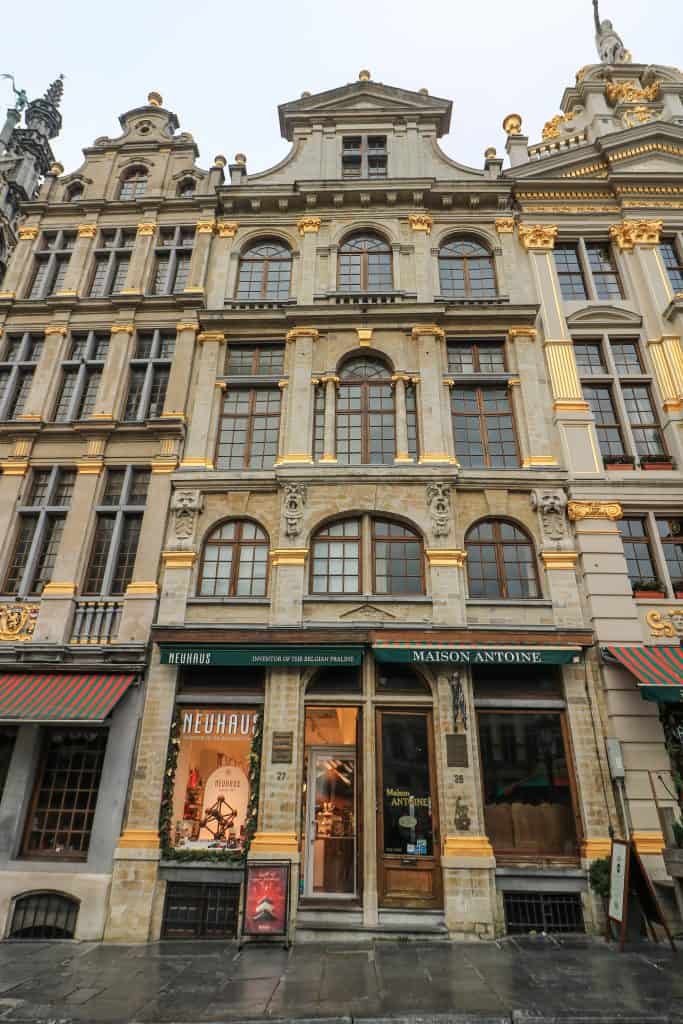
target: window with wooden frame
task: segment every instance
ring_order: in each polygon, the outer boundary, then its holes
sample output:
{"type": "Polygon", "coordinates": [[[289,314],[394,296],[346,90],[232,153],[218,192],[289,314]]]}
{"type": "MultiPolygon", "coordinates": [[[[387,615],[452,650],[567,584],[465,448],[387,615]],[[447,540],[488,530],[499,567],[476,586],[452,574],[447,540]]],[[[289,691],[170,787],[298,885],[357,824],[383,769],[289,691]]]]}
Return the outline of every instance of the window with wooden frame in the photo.
{"type": "MultiPolygon", "coordinates": [[[[37,364],[43,351],[44,335],[25,332],[21,334],[8,334],[5,339],[3,356],[0,362],[0,421],[9,421],[19,418],[24,411],[37,364]]],[[[0,336],[0,347],[3,340],[0,336]]]]}
{"type": "Polygon", "coordinates": [[[645,368],[643,357],[638,340],[605,337],[574,340],[575,358],[584,396],[594,416],[600,449],[605,462],[634,463],[638,458],[642,464],[650,459],[663,462],[669,458],[653,397],[652,378],[645,368]]]}
{"type": "Polygon", "coordinates": [[[231,343],[228,348],[226,359],[225,373],[227,377],[275,377],[280,378],[284,369],[284,346],[277,344],[266,344],[252,345],[231,343]]]}
{"type": "Polygon", "coordinates": [[[499,519],[488,519],[475,524],[466,534],[465,542],[470,598],[510,600],[534,599],[540,597],[535,549],[532,542],[524,530],[514,523],[499,519]]]}
{"type": "Polygon", "coordinates": [[[127,171],[122,177],[118,198],[123,201],[128,201],[141,198],[146,194],[148,182],[148,173],[146,168],[142,167],[136,167],[127,171]]]}
{"type": "Polygon", "coordinates": [[[618,270],[614,250],[611,243],[606,240],[586,240],[582,238],[575,241],[564,241],[556,243],[553,252],[554,262],[560,286],[562,298],[568,301],[597,300],[619,300],[624,298],[624,290],[618,270]]]}
{"type": "Polygon", "coordinates": [[[268,538],[264,530],[254,522],[247,520],[228,520],[212,530],[205,541],[198,585],[198,595],[208,597],[264,597],[267,589],[268,538]]]}
{"type": "Polygon", "coordinates": [[[449,342],[447,346],[448,371],[454,375],[454,383],[450,393],[452,420],[456,456],[464,468],[517,468],[520,462],[506,366],[504,342],[482,339],[481,341],[449,342]]]}
{"type": "Polygon", "coordinates": [[[95,511],[95,527],[83,590],[83,594],[100,596],[124,594],[132,578],[140,535],[149,482],[150,470],[130,466],[123,469],[108,469],[104,488],[100,502],[95,511]]]}
{"type": "Polygon", "coordinates": [[[390,247],[386,240],[377,234],[366,232],[349,236],[340,246],[338,256],[338,272],[337,287],[340,292],[376,292],[391,291],[393,287],[392,255],[390,247]]]}
{"type": "Polygon", "coordinates": [[[310,567],[310,595],[348,595],[364,593],[380,596],[422,595],[425,591],[423,543],[418,533],[402,523],[377,516],[364,515],[330,522],[321,528],[313,537],[310,567]],[[364,549],[370,556],[369,564],[362,559],[364,549]]]}
{"type": "Polygon", "coordinates": [[[35,265],[34,272],[27,296],[28,299],[41,299],[57,293],[63,289],[65,279],[75,242],[76,232],[61,230],[53,232],[45,232],[41,237],[39,250],[35,256],[35,265]]]}
{"type": "Polygon", "coordinates": [[[66,517],[72,498],[76,475],[76,470],[55,467],[49,468],[37,468],[32,471],[30,483],[19,501],[17,530],[3,585],[3,593],[21,598],[39,596],[51,578],[60,544],[66,517]]]}
{"type": "Polygon", "coordinates": [[[229,386],[224,395],[217,442],[216,469],[268,469],[274,466],[278,451],[281,408],[281,391],[276,387],[265,387],[241,388],[229,386]]]}
{"type": "Polygon", "coordinates": [[[659,586],[658,573],[654,560],[647,525],[647,516],[625,516],[617,523],[622,539],[629,578],[634,589],[644,589],[647,584],[655,588],[659,586]]]}
{"type": "Polygon", "coordinates": [[[243,301],[284,301],[290,297],[292,265],[292,252],[285,243],[276,239],[262,239],[247,246],[242,252],[240,258],[236,298],[243,301]]]}
{"type": "Polygon", "coordinates": [[[94,268],[89,290],[89,297],[102,297],[120,293],[125,284],[136,235],[135,230],[118,228],[101,231],[94,257],[94,268]]]}
{"type": "Polygon", "coordinates": [[[617,524],[621,533],[629,576],[634,590],[659,590],[669,599],[683,599],[683,518],[679,516],[648,512],[635,515],[625,515],[617,524]]]}
{"type": "Polygon", "coordinates": [[[157,418],[162,415],[175,347],[175,334],[169,334],[157,329],[152,332],[138,332],[135,341],[134,355],[130,362],[130,378],[123,419],[128,422],[157,418]]]}
{"type": "Polygon", "coordinates": [[[683,245],[680,234],[674,238],[663,240],[659,247],[659,251],[671,285],[672,290],[676,293],[683,291],[683,245]]]}
{"type": "Polygon", "coordinates": [[[61,362],[61,382],[53,416],[54,422],[70,422],[86,419],[92,414],[109,350],[110,336],[91,331],[86,334],[73,334],[68,342],[67,357],[61,362]]]}
{"type": "Polygon", "coordinates": [[[497,287],[493,255],[481,242],[465,238],[451,239],[441,246],[438,257],[440,292],[443,297],[457,299],[484,299],[496,297],[497,287]]]}
{"type": "Polygon", "coordinates": [[[361,178],[374,179],[387,177],[387,137],[382,135],[356,135],[342,137],[342,178],[361,178]]]}
{"type": "Polygon", "coordinates": [[[370,357],[354,357],[340,369],[340,381],[337,391],[336,432],[336,448],[338,462],[348,465],[381,464],[393,464],[396,452],[395,408],[394,395],[390,370],[381,360],[370,357]]]}
{"type": "Polygon", "coordinates": [[[181,293],[185,290],[189,276],[195,233],[194,227],[171,227],[160,229],[155,250],[155,267],[152,282],[151,295],[168,295],[181,293]]]}
{"type": "Polygon", "coordinates": [[[23,852],[24,857],[40,859],[86,860],[89,848],[107,742],[107,729],[50,729],[45,731],[42,753],[24,835],[23,852]]]}

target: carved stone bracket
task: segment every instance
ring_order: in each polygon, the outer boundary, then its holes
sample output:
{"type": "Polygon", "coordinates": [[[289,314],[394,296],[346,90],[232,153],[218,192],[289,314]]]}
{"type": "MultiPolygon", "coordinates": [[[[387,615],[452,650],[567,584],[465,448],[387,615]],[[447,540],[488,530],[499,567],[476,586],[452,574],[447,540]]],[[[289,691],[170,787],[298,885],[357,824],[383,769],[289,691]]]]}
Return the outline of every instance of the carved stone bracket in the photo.
{"type": "Polygon", "coordinates": [[[0,641],[11,642],[22,642],[31,640],[34,632],[39,609],[39,605],[13,604],[0,605],[0,641]]]}
{"type": "Polygon", "coordinates": [[[569,501],[567,507],[569,519],[575,521],[588,518],[597,519],[606,519],[611,521],[615,521],[622,518],[623,512],[621,505],[616,502],[594,501],[569,501]]]}
{"type": "Polygon", "coordinates": [[[283,514],[285,522],[285,529],[287,537],[295,537],[300,535],[303,523],[303,510],[306,503],[306,484],[299,482],[288,482],[283,484],[283,514]]]}
{"type": "Polygon", "coordinates": [[[426,497],[428,510],[431,520],[433,536],[437,537],[449,535],[452,523],[451,500],[451,488],[449,482],[431,481],[426,488],[426,497]]]}
{"type": "Polygon", "coordinates": [[[668,608],[661,611],[657,610],[651,610],[646,615],[646,621],[651,633],[651,636],[655,638],[671,638],[683,636],[683,609],[675,608],[668,608]]]}
{"type": "Polygon", "coordinates": [[[567,531],[565,519],[565,512],[567,505],[567,498],[562,490],[547,490],[533,490],[530,495],[532,508],[538,513],[544,538],[551,541],[562,541],[567,535],[567,531]]]}
{"type": "Polygon", "coordinates": [[[173,513],[173,537],[174,547],[181,548],[191,547],[199,514],[202,510],[204,501],[203,494],[197,490],[183,490],[174,491],[171,502],[171,509],[173,513]]]}

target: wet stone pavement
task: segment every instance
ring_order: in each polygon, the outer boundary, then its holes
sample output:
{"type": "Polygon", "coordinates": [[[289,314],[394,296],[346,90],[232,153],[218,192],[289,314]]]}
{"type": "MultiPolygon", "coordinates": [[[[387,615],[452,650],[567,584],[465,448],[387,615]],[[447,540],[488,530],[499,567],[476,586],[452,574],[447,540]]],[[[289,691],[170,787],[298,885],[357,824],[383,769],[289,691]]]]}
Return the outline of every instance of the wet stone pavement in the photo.
{"type": "Polygon", "coordinates": [[[63,1022],[227,1022],[263,1018],[270,1020],[336,1018],[340,1024],[384,1018],[417,1024],[532,1024],[617,1021],[632,1024],[683,1024],[683,953],[674,954],[662,945],[640,945],[621,954],[602,940],[585,937],[550,938],[538,936],[483,943],[366,942],[350,945],[300,944],[287,951],[280,947],[246,946],[240,953],[235,944],[210,942],[163,942],[142,946],[106,946],[94,943],[48,942],[0,942],[0,1021],[63,1022]]]}

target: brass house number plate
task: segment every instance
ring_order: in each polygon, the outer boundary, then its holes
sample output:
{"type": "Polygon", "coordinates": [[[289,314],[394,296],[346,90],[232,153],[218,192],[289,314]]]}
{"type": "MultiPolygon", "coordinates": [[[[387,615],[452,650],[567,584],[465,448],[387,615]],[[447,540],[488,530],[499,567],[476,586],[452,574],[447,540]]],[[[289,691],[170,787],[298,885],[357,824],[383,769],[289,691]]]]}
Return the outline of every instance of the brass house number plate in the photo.
{"type": "Polygon", "coordinates": [[[272,744],[271,763],[276,764],[291,764],[293,759],[293,732],[274,732],[272,738],[272,744]]]}

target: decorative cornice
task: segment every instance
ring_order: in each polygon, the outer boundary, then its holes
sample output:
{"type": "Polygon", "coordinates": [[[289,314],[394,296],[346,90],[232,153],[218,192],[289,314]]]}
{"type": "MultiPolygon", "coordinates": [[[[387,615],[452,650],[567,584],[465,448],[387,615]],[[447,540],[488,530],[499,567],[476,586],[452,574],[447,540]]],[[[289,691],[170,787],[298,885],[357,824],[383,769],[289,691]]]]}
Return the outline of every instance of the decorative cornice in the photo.
{"type": "Polygon", "coordinates": [[[636,79],[617,81],[608,81],[605,85],[605,94],[608,101],[612,106],[621,103],[632,103],[640,101],[654,102],[659,96],[661,91],[661,83],[658,79],[643,87],[636,79]]]}
{"type": "Polygon", "coordinates": [[[303,216],[297,221],[297,226],[300,237],[310,233],[315,234],[318,234],[321,224],[321,218],[318,216],[303,216]]]}
{"type": "Polygon", "coordinates": [[[498,234],[510,234],[514,233],[515,223],[514,217],[501,217],[494,220],[495,231],[496,230],[498,234]]]}
{"type": "Polygon", "coordinates": [[[212,220],[199,220],[196,224],[195,229],[197,234],[208,234],[212,235],[216,229],[216,222],[212,220]]]}
{"type": "Polygon", "coordinates": [[[17,459],[15,460],[4,460],[0,463],[0,467],[4,476],[25,476],[28,470],[29,463],[27,459],[17,459]]]}
{"type": "Polygon", "coordinates": [[[179,333],[183,331],[188,331],[197,332],[199,329],[199,324],[194,322],[180,322],[176,324],[176,331],[179,333]]]}
{"type": "Polygon", "coordinates": [[[557,225],[543,224],[530,225],[524,224],[519,224],[518,231],[520,240],[527,251],[533,250],[540,251],[551,251],[554,247],[555,240],[557,236],[558,230],[557,225]]]}
{"type": "Polygon", "coordinates": [[[14,300],[16,297],[16,291],[0,291],[0,300],[14,300]]]}
{"type": "Polygon", "coordinates": [[[198,343],[212,342],[219,343],[223,343],[226,341],[226,337],[224,333],[219,331],[205,331],[198,334],[196,339],[198,343]]]}
{"type": "Polygon", "coordinates": [[[424,452],[418,459],[418,464],[433,464],[446,463],[454,465],[459,465],[458,460],[446,453],[428,452],[424,452]]]}
{"type": "Polygon", "coordinates": [[[433,223],[433,219],[429,214],[423,213],[411,213],[408,217],[409,224],[413,232],[423,232],[428,235],[431,234],[433,223]]]}
{"type": "Polygon", "coordinates": [[[430,567],[453,567],[462,568],[467,557],[467,552],[461,549],[426,549],[425,551],[430,567]]]}
{"type": "Polygon", "coordinates": [[[587,838],[582,841],[580,851],[581,859],[594,860],[609,857],[611,853],[612,843],[610,837],[602,837],[600,838],[587,838]]]}
{"type": "Polygon", "coordinates": [[[297,327],[289,330],[286,335],[286,342],[296,341],[297,338],[302,337],[310,337],[316,342],[319,338],[319,332],[316,328],[310,327],[297,327]]]}
{"type": "Polygon", "coordinates": [[[263,854],[267,853],[288,854],[296,854],[298,851],[298,836],[296,832],[255,832],[250,844],[250,852],[263,854]]]}
{"type": "Polygon", "coordinates": [[[64,325],[48,325],[44,330],[44,334],[46,337],[52,335],[58,335],[64,337],[68,334],[68,328],[64,325]]]}
{"type": "Polygon", "coordinates": [[[547,570],[574,570],[579,554],[575,551],[543,551],[540,557],[547,570]]]}
{"type": "MultiPolygon", "coordinates": [[[[553,455],[538,455],[524,458],[522,462],[522,468],[545,468],[557,466],[557,461],[553,455]]],[[[522,384],[520,380],[515,381],[509,380],[507,384],[512,385],[513,383],[522,384]]]]}
{"type": "Polygon", "coordinates": [[[444,840],[443,856],[460,856],[478,858],[493,858],[494,854],[493,849],[487,836],[483,835],[457,834],[459,835],[447,835],[444,840]]]}
{"type": "Polygon", "coordinates": [[[320,375],[319,382],[325,384],[329,382],[336,384],[340,383],[340,377],[334,373],[327,373],[320,375]]]}
{"type": "Polygon", "coordinates": [[[356,328],[357,336],[359,345],[363,347],[371,345],[373,334],[373,328],[356,328]]]}
{"type": "Polygon", "coordinates": [[[165,550],[161,552],[161,559],[164,565],[168,569],[191,569],[197,558],[197,553],[194,551],[183,551],[165,550]]]}
{"type": "Polygon", "coordinates": [[[121,849],[157,849],[161,846],[157,830],[135,829],[125,829],[119,838],[117,846],[121,849]]]}
{"type": "Polygon", "coordinates": [[[553,402],[553,411],[560,413],[573,412],[590,412],[590,407],[587,401],[580,399],[558,399],[553,402]]]}
{"type": "Polygon", "coordinates": [[[137,225],[137,231],[138,235],[143,236],[153,236],[155,233],[157,225],[153,222],[142,222],[137,225]]]}
{"type": "Polygon", "coordinates": [[[126,596],[157,596],[159,591],[158,585],[153,581],[140,581],[138,582],[131,582],[127,587],[125,592],[126,596]]]}
{"type": "Polygon", "coordinates": [[[74,595],[76,591],[76,583],[68,581],[70,582],[50,582],[45,585],[42,592],[42,596],[69,596],[69,597],[74,595]]]}
{"type": "Polygon", "coordinates": [[[276,466],[289,465],[313,465],[313,458],[307,453],[286,453],[276,459],[275,464],[276,466]]]}
{"type": "Polygon", "coordinates": [[[508,336],[511,341],[519,337],[525,337],[531,340],[535,340],[537,336],[537,329],[532,327],[512,327],[508,329],[508,336]]]}
{"type": "Polygon", "coordinates": [[[237,232],[239,226],[237,222],[219,221],[215,227],[219,238],[234,238],[237,232]]]}
{"type": "Polygon", "coordinates": [[[411,374],[404,372],[396,372],[391,375],[391,380],[393,383],[401,381],[408,384],[411,380],[411,374]]]}
{"type": "Polygon", "coordinates": [[[568,517],[572,521],[576,521],[588,518],[595,519],[606,519],[611,521],[615,521],[621,519],[623,515],[622,507],[618,502],[600,501],[585,501],[569,500],[567,508],[568,517]]]}
{"type": "Polygon", "coordinates": [[[666,845],[663,835],[660,831],[644,831],[634,830],[631,837],[638,853],[642,855],[653,855],[660,854],[666,845]]]}
{"type": "Polygon", "coordinates": [[[294,566],[304,566],[308,553],[308,548],[286,548],[284,549],[272,549],[270,552],[270,559],[273,566],[289,565],[294,566]]]}
{"type": "Polygon", "coordinates": [[[39,228],[34,226],[26,226],[18,228],[18,239],[24,241],[22,240],[34,241],[38,236],[39,232],[39,228]]]}
{"type": "Polygon", "coordinates": [[[429,324],[427,325],[417,325],[412,328],[411,334],[412,340],[418,340],[421,335],[433,336],[442,341],[445,340],[445,332],[441,327],[435,324],[429,324]]]}
{"type": "Polygon", "coordinates": [[[83,238],[94,239],[97,233],[97,224],[85,223],[78,226],[77,231],[77,238],[83,238]]]}
{"type": "Polygon", "coordinates": [[[612,225],[609,230],[611,239],[616,242],[621,251],[632,251],[635,245],[647,245],[654,246],[659,244],[663,221],[659,219],[650,221],[646,220],[638,220],[624,221],[620,224],[612,225]]]}
{"type": "Polygon", "coordinates": [[[78,475],[99,475],[104,467],[104,462],[103,458],[87,458],[87,457],[77,463],[76,467],[78,475]]]}
{"type": "Polygon", "coordinates": [[[132,323],[119,323],[111,325],[110,332],[112,334],[124,333],[127,334],[133,334],[135,331],[135,325],[132,323]]]}
{"type": "MultiPolygon", "coordinates": [[[[178,458],[175,456],[159,457],[155,458],[151,464],[151,471],[153,475],[158,475],[169,474],[175,471],[178,466],[178,458]]],[[[184,418],[179,414],[175,414],[175,418],[184,418]]]]}

